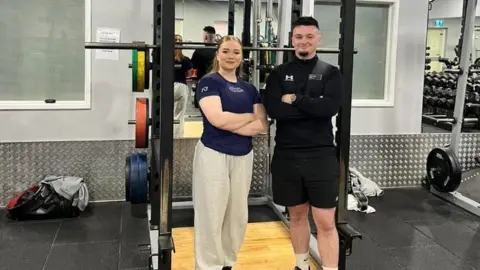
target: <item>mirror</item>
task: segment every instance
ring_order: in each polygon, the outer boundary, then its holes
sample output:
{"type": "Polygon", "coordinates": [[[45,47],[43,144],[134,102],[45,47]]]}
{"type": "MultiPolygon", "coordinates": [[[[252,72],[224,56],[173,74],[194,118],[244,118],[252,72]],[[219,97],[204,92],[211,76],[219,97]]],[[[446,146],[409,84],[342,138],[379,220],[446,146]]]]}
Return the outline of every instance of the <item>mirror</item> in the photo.
{"type": "MultiPolygon", "coordinates": [[[[215,43],[223,36],[228,35],[228,2],[189,1],[177,5],[175,27],[175,40],[177,44],[189,47],[176,50],[176,61],[174,96],[174,120],[181,122],[174,127],[175,138],[199,138],[203,130],[202,116],[195,98],[196,86],[201,78],[210,71],[212,61],[216,53],[215,43]],[[194,12],[197,16],[183,16],[194,12]],[[211,10],[219,10],[213,14],[211,10]]],[[[248,55],[244,53],[243,71],[244,79],[254,84],[259,90],[263,88],[269,71],[273,68],[276,58],[276,52],[264,52],[258,53],[250,52],[248,55]],[[252,64],[255,60],[257,55],[257,71],[255,72],[252,64]]],[[[266,23],[266,3],[262,3],[261,12],[261,23],[256,27],[251,22],[250,41],[254,43],[254,36],[258,36],[258,46],[265,47],[271,47],[276,46],[277,30],[277,15],[278,11],[277,4],[273,5],[273,21],[266,23]]],[[[244,2],[235,4],[234,29],[234,35],[241,39],[244,26],[244,2]]],[[[254,16],[254,4],[249,12],[253,21],[254,16]]]]}
{"type": "MultiPolygon", "coordinates": [[[[450,133],[452,125],[455,104],[458,73],[454,73],[458,69],[460,54],[459,48],[462,22],[462,18],[428,18],[425,71],[423,95],[422,133],[450,133]]],[[[480,115],[480,110],[474,106],[480,103],[480,67],[478,57],[480,57],[480,27],[475,27],[472,48],[472,54],[470,58],[470,67],[465,100],[464,121],[462,132],[469,133],[473,133],[480,132],[480,124],[478,120],[480,115]]]]}

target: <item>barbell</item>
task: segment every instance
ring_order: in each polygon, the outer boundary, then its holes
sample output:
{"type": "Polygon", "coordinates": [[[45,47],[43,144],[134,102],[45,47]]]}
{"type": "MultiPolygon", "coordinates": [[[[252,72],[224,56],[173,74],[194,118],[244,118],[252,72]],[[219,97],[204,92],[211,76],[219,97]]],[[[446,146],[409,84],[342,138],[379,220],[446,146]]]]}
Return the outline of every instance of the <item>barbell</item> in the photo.
{"type": "MultiPolygon", "coordinates": [[[[132,63],[128,65],[132,70],[132,92],[143,92],[147,89],[149,89],[150,81],[150,73],[151,67],[149,49],[161,48],[161,45],[150,45],[140,41],[135,41],[131,43],[107,43],[89,42],[85,43],[85,49],[107,49],[128,50],[132,50],[132,63]]],[[[271,51],[284,52],[294,51],[294,48],[284,48],[262,47],[243,47],[243,50],[248,51],[263,51],[267,52],[271,51]]],[[[191,50],[200,49],[205,49],[216,50],[217,46],[209,46],[207,43],[202,46],[182,45],[176,44],[174,48],[179,49],[191,50]]],[[[335,48],[319,48],[316,53],[326,53],[331,54],[340,53],[340,50],[335,48]]],[[[178,64],[173,67],[176,68],[182,68],[178,64]]],[[[357,51],[353,52],[357,54],[357,51]]]]}
{"type": "MultiPolygon", "coordinates": [[[[160,45],[150,45],[143,42],[123,43],[106,43],[89,42],[85,43],[85,49],[105,49],[128,50],[132,50],[145,51],[149,49],[153,49],[160,48],[160,45]]],[[[243,47],[242,49],[246,51],[271,51],[286,52],[293,51],[296,49],[289,47],[285,48],[265,47],[243,47]]],[[[175,49],[195,50],[196,49],[210,49],[215,50],[218,48],[215,46],[205,46],[179,45],[175,45],[175,49]]],[[[316,50],[317,53],[321,53],[336,54],[340,53],[340,50],[336,48],[320,48],[316,50]]],[[[358,53],[355,49],[354,54],[358,53]]]]}

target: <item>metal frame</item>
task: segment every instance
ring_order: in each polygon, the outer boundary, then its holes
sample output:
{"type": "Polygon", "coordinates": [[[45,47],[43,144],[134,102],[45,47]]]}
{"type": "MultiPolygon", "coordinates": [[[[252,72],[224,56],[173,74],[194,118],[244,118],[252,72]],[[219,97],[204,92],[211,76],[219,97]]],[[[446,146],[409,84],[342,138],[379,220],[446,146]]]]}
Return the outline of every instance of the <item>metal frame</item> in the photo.
{"type": "Polygon", "coordinates": [[[235,14],[235,0],[229,0],[228,15],[228,35],[234,35],[235,14]]]}
{"type": "MultiPolygon", "coordinates": [[[[448,147],[458,158],[462,127],[464,121],[463,114],[465,102],[466,88],[468,76],[468,72],[470,63],[470,56],[473,44],[473,35],[475,20],[475,16],[477,4],[477,0],[464,0],[462,24],[462,31],[460,39],[461,45],[461,52],[459,68],[461,72],[458,78],[455,105],[453,117],[454,120],[452,126],[451,142],[448,147]]],[[[438,192],[432,185],[429,190],[435,195],[480,217],[480,203],[466,197],[457,191],[446,193],[438,192]]]]}

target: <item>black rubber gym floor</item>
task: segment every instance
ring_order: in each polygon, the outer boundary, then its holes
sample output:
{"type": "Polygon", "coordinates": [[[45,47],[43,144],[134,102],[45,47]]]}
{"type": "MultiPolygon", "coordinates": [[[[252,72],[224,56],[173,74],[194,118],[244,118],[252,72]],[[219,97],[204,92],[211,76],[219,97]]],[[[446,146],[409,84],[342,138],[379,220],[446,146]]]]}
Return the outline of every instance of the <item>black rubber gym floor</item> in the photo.
{"type": "MultiPolygon", "coordinates": [[[[348,259],[348,269],[361,270],[365,269],[394,270],[398,269],[419,270],[480,269],[480,219],[457,208],[420,189],[397,189],[385,191],[385,196],[378,198],[370,198],[370,203],[378,212],[371,214],[348,211],[350,223],[362,233],[365,239],[355,242],[352,255],[348,259]]],[[[129,204],[118,202],[92,204],[89,210],[80,217],[71,219],[43,221],[13,222],[4,217],[5,210],[0,210],[1,217],[0,228],[0,270],[34,270],[119,269],[147,269],[146,265],[148,254],[140,249],[138,245],[148,243],[148,233],[146,220],[131,217],[129,204]]],[[[259,222],[279,220],[267,206],[255,206],[250,208],[250,222],[259,222]]],[[[173,215],[175,227],[193,226],[192,210],[176,210],[173,215]]]]}

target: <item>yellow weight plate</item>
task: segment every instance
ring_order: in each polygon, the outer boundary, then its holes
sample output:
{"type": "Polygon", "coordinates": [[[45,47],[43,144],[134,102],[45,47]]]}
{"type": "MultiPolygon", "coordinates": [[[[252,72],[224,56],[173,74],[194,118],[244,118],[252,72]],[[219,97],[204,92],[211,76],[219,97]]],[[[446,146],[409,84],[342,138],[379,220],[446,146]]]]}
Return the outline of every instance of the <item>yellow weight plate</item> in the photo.
{"type": "Polygon", "coordinates": [[[145,74],[146,70],[145,69],[146,65],[145,60],[145,52],[143,51],[137,51],[137,62],[138,60],[137,69],[137,83],[136,92],[144,92],[145,88],[145,74]]]}

